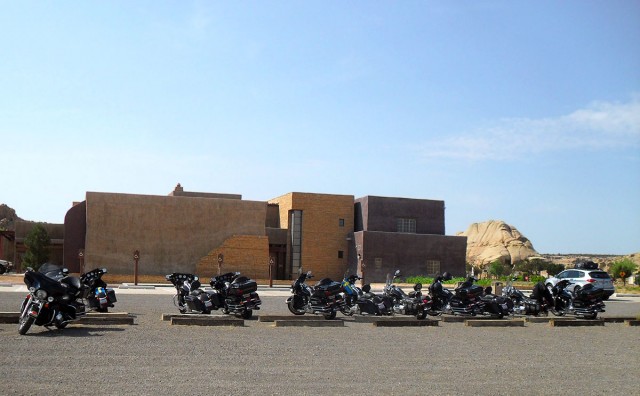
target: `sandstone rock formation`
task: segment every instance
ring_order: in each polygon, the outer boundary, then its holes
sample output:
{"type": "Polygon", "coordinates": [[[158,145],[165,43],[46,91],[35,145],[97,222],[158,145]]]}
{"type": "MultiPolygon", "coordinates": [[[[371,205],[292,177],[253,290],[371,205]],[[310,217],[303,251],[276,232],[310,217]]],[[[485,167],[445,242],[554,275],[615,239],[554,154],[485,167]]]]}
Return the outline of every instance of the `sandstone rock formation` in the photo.
{"type": "Polygon", "coordinates": [[[15,210],[3,203],[4,204],[0,204],[0,229],[12,229],[13,225],[16,220],[23,220],[17,216],[15,210]]]}
{"type": "Polygon", "coordinates": [[[505,263],[512,264],[526,259],[533,256],[540,256],[533,247],[532,243],[514,227],[507,224],[503,221],[490,220],[485,222],[471,224],[465,232],[461,232],[456,235],[467,236],[467,262],[475,266],[484,267],[488,264],[496,260],[500,260],[505,263]]]}

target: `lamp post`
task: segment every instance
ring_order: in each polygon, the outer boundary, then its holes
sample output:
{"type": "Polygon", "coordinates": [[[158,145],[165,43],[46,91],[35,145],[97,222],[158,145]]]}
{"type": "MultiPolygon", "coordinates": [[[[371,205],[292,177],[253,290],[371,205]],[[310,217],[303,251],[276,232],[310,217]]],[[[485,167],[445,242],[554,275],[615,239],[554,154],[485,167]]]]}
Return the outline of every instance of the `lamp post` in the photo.
{"type": "Polygon", "coordinates": [[[221,268],[223,264],[224,259],[224,255],[221,253],[219,253],[217,257],[218,265],[218,275],[221,275],[221,268]]]}
{"type": "Polygon", "coordinates": [[[275,264],[275,262],[274,257],[270,257],[269,264],[269,286],[270,288],[273,287],[273,268],[275,264]]]}
{"type": "Polygon", "coordinates": [[[138,266],[140,255],[140,254],[139,250],[135,250],[133,254],[134,262],[134,285],[138,285],[138,266]]]}
{"type": "Polygon", "coordinates": [[[83,249],[79,249],[78,254],[79,264],[79,268],[80,274],[83,274],[84,272],[84,251],[83,249]]]}

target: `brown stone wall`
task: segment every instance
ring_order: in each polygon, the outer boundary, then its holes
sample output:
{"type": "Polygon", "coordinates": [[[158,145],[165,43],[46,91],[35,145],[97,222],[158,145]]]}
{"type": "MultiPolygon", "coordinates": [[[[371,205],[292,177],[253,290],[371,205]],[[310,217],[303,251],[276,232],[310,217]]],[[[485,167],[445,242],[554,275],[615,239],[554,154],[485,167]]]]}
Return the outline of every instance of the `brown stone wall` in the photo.
{"type": "Polygon", "coordinates": [[[133,272],[133,251],[140,250],[139,273],[161,275],[177,271],[194,272],[200,259],[235,235],[265,236],[266,202],[168,196],[156,196],[86,192],[87,224],[85,251],[86,268],[105,267],[113,274],[128,274],[133,272]]]}
{"type": "Polygon", "coordinates": [[[273,199],[269,203],[278,203],[280,208],[281,226],[289,229],[289,222],[288,215],[290,210],[302,210],[302,265],[305,270],[311,270],[316,278],[329,277],[336,279],[341,279],[347,267],[350,249],[348,238],[353,231],[354,219],[354,197],[350,195],[341,195],[302,193],[295,192],[273,199]],[[339,223],[340,218],[345,221],[342,227],[339,223]],[[337,254],[340,250],[343,255],[341,259],[337,254]]]}
{"type": "Polygon", "coordinates": [[[416,220],[416,234],[430,234],[445,235],[445,218],[444,201],[435,200],[400,198],[369,196],[356,199],[356,206],[358,210],[356,215],[358,226],[355,231],[372,231],[397,232],[397,218],[410,218],[416,220]]]}
{"type": "Polygon", "coordinates": [[[222,243],[222,245],[211,251],[199,261],[196,267],[196,274],[200,276],[203,280],[203,284],[208,282],[211,277],[218,274],[218,255],[223,254],[223,262],[220,269],[222,273],[239,271],[243,275],[255,279],[269,279],[269,239],[265,236],[237,235],[229,238],[222,243]]]}

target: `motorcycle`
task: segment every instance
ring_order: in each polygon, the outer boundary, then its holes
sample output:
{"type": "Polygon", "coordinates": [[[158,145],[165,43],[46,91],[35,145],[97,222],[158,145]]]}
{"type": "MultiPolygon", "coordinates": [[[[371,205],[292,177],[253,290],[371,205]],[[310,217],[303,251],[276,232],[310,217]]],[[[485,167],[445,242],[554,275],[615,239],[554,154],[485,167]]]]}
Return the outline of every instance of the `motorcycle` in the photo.
{"type": "Polygon", "coordinates": [[[82,283],[78,277],[68,276],[68,269],[62,269],[52,264],[47,263],[42,265],[38,271],[28,268],[24,275],[24,281],[28,289],[29,293],[23,302],[20,310],[19,327],[18,331],[20,335],[25,335],[33,324],[46,327],[54,326],[59,329],[63,329],[71,322],[79,319],[85,315],[85,306],[82,300],[82,283]]]}
{"type": "Polygon", "coordinates": [[[567,280],[560,280],[552,289],[554,306],[550,311],[557,316],[572,315],[580,318],[589,319],[596,319],[598,312],[605,312],[605,305],[603,301],[604,293],[604,289],[595,287],[591,283],[584,286],[577,292],[575,297],[565,288],[572,283],[567,280]]]}
{"type": "Polygon", "coordinates": [[[307,313],[324,315],[325,319],[330,320],[335,318],[338,310],[344,309],[344,300],[340,294],[343,289],[340,282],[335,282],[328,278],[321,279],[314,287],[310,287],[305,281],[313,277],[311,271],[300,274],[298,278],[292,283],[291,290],[292,296],[287,298],[286,303],[290,312],[296,315],[303,315],[307,313]]]}
{"type": "Polygon", "coordinates": [[[431,298],[427,295],[423,295],[421,291],[422,287],[422,283],[416,283],[414,286],[414,290],[408,294],[403,291],[400,287],[391,283],[400,276],[400,271],[396,270],[393,277],[391,275],[387,275],[387,279],[383,291],[383,295],[391,298],[394,313],[414,316],[418,319],[424,319],[428,313],[436,314],[432,309],[431,298]]]}
{"type": "Polygon", "coordinates": [[[472,316],[481,315],[495,317],[500,319],[510,312],[509,299],[491,294],[491,288],[487,288],[486,292],[481,286],[474,284],[476,277],[470,277],[455,289],[450,301],[450,306],[454,315],[467,315],[472,316]]]}
{"type": "Polygon", "coordinates": [[[231,313],[246,319],[251,319],[254,310],[259,310],[262,302],[257,292],[257,282],[245,276],[240,276],[240,272],[230,272],[221,275],[212,277],[210,281],[211,286],[223,300],[225,304],[217,305],[218,300],[212,300],[214,303],[214,309],[221,307],[223,313],[227,314],[231,313]]]}
{"type": "Polygon", "coordinates": [[[108,288],[102,277],[102,276],[107,273],[107,268],[98,268],[100,269],[95,269],[81,275],[80,280],[83,287],[83,298],[87,301],[87,305],[89,309],[99,312],[108,312],[108,307],[114,307],[114,303],[117,301],[114,289],[108,288]]]}
{"type": "Polygon", "coordinates": [[[534,291],[530,297],[525,296],[525,294],[514,286],[512,281],[509,281],[502,290],[502,296],[511,300],[513,304],[513,307],[511,313],[515,315],[530,315],[537,316],[541,314],[548,315],[548,309],[550,302],[550,294],[544,293],[547,289],[542,282],[535,286],[534,287],[534,291]],[[541,286],[543,288],[542,292],[538,291],[541,286]]]}
{"type": "MultiPolygon", "coordinates": [[[[193,274],[185,273],[173,273],[165,276],[168,281],[172,283],[176,289],[176,293],[173,298],[174,304],[182,314],[189,313],[197,313],[210,314],[213,304],[212,299],[220,298],[217,293],[208,293],[202,290],[199,277],[193,274]]],[[[224,301],[217,300],[219,307],[224,301]]]]}
{"type": "Polygon", "coordinates": [[[434,315],[449,314],[453,314],[453,311],[451,310],[450,301],[454,294],[448,289],[443,286],[442,282],[447,281],[452,279],[452,277],[447,271],[441,275],[439,275],[435,278],[433,283],[429,286],[428,291],[429,296],[431,299],[431,310],[434,315]]]}

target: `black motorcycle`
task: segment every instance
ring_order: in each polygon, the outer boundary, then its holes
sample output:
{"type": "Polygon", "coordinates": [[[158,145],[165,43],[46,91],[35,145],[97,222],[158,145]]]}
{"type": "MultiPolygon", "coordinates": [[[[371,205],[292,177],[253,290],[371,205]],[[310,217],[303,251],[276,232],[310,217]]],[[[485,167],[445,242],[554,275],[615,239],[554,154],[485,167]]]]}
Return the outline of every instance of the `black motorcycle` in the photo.
{"type": "Polygon", "coordinates": [[[289,310],[295,315],[304,315],[305,313],[320,314],[324,315],[325,319],[334,319],[337,313],[344,305],[344,300],[341,295],[342,287],[341,283],[332,281],[330,278],[323,278],[312,287],[306,284],[306,280],[313,277],[311,271],[300,274],[296,281],[292,283],[291,290],[292,296],[288,297],[286,301],[289,310]]]}
{"type": "Polygon", "coordinates": [[[447,281],[452,279],[452,277],[447,271],[441,275],[436,276],[433,283],[429,286],[428,291],[429,296],[431,299],[431,309],[433,315],[450,314],[454,313],[451,309],[450,302],[454,294],[449,289],[444,287],[442,282],[447,281]]]}
{"type": "Polygon", "coordinates": [[[166,279],[173,284],[176,289],[176,293],[173,298],[174,304],[178,309],[180,313],[195,313],[210,314],[213,306],[212,300],[216,300],[218,306],[224,303],[223,299],[219,297],[218,293],[208,293],[201,289],[201,284],[197,275],[186,273],[174,273],[166,275],[166,279]]]}
{"type": "Polygon", "coordinates": [[[240,272],[230,272],[222,275],[212,277],[210,281],[210,285],[224,301],[224,305],[218,305],[218,299],[212,300],[214,303],[214,309],[221,308],[223,313],[227,314],[231,313],[246,319],[252,318],[253,310],[259,310],[262,302],[257,292],[257,282],[247,277],[240,275],[240,272]]]}
{"type": "Polygon", "coordinates": [[[508,314],[511,308],[509,299],[491,294],[491,288],[483,289],[481,286],[474,284],[476,277],[470,277],[455,289],[449,302],[453,315],[459,315],[472,316],[481,315],[499,318],[503,318],[505,314],[508,314]]]}
{"type": "Polygon", "coordinates": [[[530,315],[537,316],[541,314],[548,315],[548,308],[553,305],[551,295],[542,282],[535,285],[531,295],[528,297],[520,290],[515,287],[510,280],[502,290],[502,297],[509,298],[512,302],[512,308],[510,313],[514,315],[530,315]]]}
{"type": "Polygon", "coordinates": [[[83,286],[83,298],[87,301],[87,305],[89,309],[99,312],[108,312],[108,307],[114,307],[114,303],[117,301],[114,289],[108,288],[106,283],[101,277],[108,272],[106,268],[98,268],[100,269],[95,269],[81,275],[80,280],[83,286]]]}
{"type": "Polygon", "coordinates": [[[423,319],[431,312],[433,313],[431,306],[432,305],[431,298],[427,295],[422,295],[422,284],[417,282],[414,286],[413,291],[408,294],[404,292],[401,288],[391,282],[400,276],[400,271],[396,270],[393,276],[387,274],[387,279],[383,291],[383,295],[391,298],[394,313],[406,315],[416,316],[417,319],[423,319]]]}
{"type": "Polygon", "coordinates": [[[604,289],[589,284],[585,285],[577,292],[575,297],[565,288],[572,283],[567,280],[560,280],[552,289],[554,306],[551,312],[557,316],[572,315],[580,318],[589,319],[596,319],[598,312],[605,312],[605,305],[603,301],[604,295],[604,289]]]}
{"type": "Polygon", "coordinates": [[[201,284],[197,275],[186,273],[174,273],[166,275],[166,279],[173,284],[177,292],[174,296],[174,303],[181,313],[196,313],[209,314],[214,310],[221,309],[224,314],[232,314],[247,319],[251,318],[254,310],[260,309],[261,301],[257,292],[257,283],[251,279],[241,276],[239,272],[230,272],[216,277],[212,277],[210,283],[213,289],[212,291],[201,290],[201,284]]]}
{"type": "Polygon", "coordinates": [[[79,277],[68,276],[68,270],[60,268],[52,264],[47,263],[42,265],[38,271],[28,268],[24,275],[24,281],[30,293],[22,303],[19,321],[19,334],[25,335],[33,324],[47,327],[54,326],[59,329],[63,329],[71,322],[79,319],[85,315],[85,306],[82,300],[82,284],[79,277]]]}

